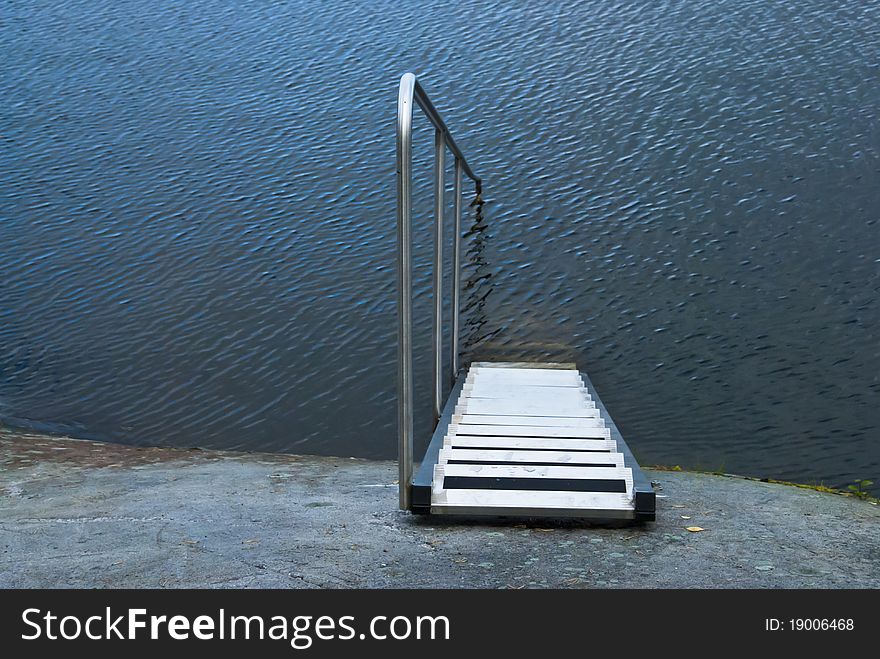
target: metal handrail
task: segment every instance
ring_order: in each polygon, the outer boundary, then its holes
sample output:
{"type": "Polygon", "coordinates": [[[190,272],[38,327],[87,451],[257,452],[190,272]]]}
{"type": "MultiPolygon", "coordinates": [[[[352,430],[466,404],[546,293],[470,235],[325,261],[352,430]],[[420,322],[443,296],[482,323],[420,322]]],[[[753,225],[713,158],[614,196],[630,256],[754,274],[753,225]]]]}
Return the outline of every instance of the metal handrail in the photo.
{"type": "Polygon", "coordinates": [[[435,127],[434,244],[433,289],[434,310],[433,321],[433,413],[435,426],[440,417],[442,405],[442,294],[443,254],[442,250],[445,152],[447,146],[455,158],[453,273],[451,367],[451,378],[454,383],[458,372],[460,287],[461,193],[463,171],[474,181],[476,195],[481,194],[481,179],[474,174],[442,118],[413,74],[405,73],[400,80],[398,100],[397,149],[398,317],[398,448],[400,509],[411,509],[411,489],[413,465],[412,301],[412,121],[414,100],[435,127]]]}

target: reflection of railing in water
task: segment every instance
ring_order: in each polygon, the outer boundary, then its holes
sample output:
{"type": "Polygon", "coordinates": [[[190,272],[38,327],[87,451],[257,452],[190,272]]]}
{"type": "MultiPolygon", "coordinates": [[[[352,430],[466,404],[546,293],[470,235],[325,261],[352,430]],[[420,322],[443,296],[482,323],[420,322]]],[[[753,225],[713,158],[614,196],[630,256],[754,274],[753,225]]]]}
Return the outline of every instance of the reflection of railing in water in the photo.
{"type": "Polygon", "coordinates": [[[484,200],[478,196],[471,205],[473,212],[473,223],[463,236],[468,242],[469,246],[465,254],[462,269],[470,272],[462,285],[462,305],[461,314],[466,319],[462,329],[461,345],[468,352],[496,334],[501,330],[486,331],[487,319],[484,308],[493,289],[492,282],[493,273],[490,268],[485,254],[489,234],[483,213],[484,200]]]}

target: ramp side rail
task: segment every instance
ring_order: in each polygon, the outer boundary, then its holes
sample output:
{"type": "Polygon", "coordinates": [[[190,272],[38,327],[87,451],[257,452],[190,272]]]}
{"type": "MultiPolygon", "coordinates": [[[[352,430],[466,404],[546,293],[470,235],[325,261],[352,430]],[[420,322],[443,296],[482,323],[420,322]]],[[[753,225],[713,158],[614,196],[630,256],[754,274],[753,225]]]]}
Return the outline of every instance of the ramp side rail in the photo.
{"type": "Polygon", "coordinates": [[[452,302],[451,379],[454,383],[459,370],[459,318],[461,281],[460,266],[462,175],[466,174],[475,183],[475,195],[481,194],[481,179],[474,174],[439,113],[414,75],[406,72],[400,80],[398,99],[396,160],[397,166],[398,307],[398,432],[399,504],[402,511],[411,509],[411,487],[413,468],[412,278],[412,121],[414,104],[418,105],[434,127],[434,220],[433,299],[434,307],[432,333],[433,357],[433,414],[435,426],[441,415],[443,383],[442,347],[443,320],[442,316],[443,234],[445,156],[447,147],[455,157],[453,218],[454,226],[452,302]]]}

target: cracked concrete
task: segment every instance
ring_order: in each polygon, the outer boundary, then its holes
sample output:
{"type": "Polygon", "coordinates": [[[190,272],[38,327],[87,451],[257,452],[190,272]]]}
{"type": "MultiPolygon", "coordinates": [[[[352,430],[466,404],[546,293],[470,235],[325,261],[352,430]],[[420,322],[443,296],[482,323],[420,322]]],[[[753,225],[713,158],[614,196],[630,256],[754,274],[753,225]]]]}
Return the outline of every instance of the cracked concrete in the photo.
{"type": "Polygon", "coordinates": [[[572,522],[477,520],[414,517],[397,510],[396,464],[348,459],[128,447],[0,431],[0,587],[272,587],[295,588],[357,587],[576,588],[613,587],[661,588],[688,587],[824,588],[880,586],[880,509],[869,502],[802,489],[735,478],[680,472],[648,472],[662,486],[657,523],[615,529],[572,522]],[[686,526],[702,526],[703,532],[688,532],[686,526]]]}

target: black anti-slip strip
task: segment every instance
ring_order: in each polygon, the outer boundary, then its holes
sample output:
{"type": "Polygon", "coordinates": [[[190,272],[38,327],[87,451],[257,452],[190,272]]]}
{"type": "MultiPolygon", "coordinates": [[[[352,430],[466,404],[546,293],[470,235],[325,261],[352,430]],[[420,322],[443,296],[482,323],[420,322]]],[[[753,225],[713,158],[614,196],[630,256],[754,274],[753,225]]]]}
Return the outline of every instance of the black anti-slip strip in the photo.
{"type": "Polygon", "coordinates": [[[552,428],[576,426],[580,425],[580,422],[594,422],[605,419],[596,416],[584,417],[556,417],[570,423],[559,423],[552,425],[547,425],[539,423],[529,423],[530,417],[501,414],[490,415],[497,416],[510,417],[503,422],[483,422],[475,417],[479,416],[466,411],[455,416],[459,417],[466,416],[471,417],[464,421],[458,420],[457,423],[464,425],[477,425],[482,427],[501,426],[499,427],[512,426],[518,426],[545,427],[552,428]]]}
{"type": "Polygon", "coordinates": [[[452,438],[452,448],[462,450],[505,450],[528,451],[544,451],[553,450],[561,452],[588,453],[610,453],[610,449],[557,449],[549,447],[543,448],[534,447],[524,448],[520,447],[514,448],[500,448],[496,446],[461,446],[455,444],[455,438],[452,438]]]}
{"type": "Polygon", "coordinates": [[[626,484],[624,480],[614,479],[574,479],[552,478],[516,478],[457,476],[445,476],[443,485],[444,489],[478,489],[511,490],[556,491],[598,492],[626,493],[626,484]]]}
{"type": "Polygon", "coordinates": [[[587,462],[568,462],[564,463],[554,462],[530,462],[526,463],[519,461],[485,460],[466,459],[464,460],[448,460],[447,464],[495,465],[516,466],[567,466],[590,467],[608,467],[612,468],[618,465],[606,462],[591,463],[587,462]]]}
{"type": "Polygon", "coordinates": [[[550,440],[555,439],[567,439],[590,440],[604,440],[608,438],[604,437],[600,438],[594,437],[585,437],[574,434],[570,435],[551,436],[543,435],[510,435],[502,432],[497,435],[484,435],[480,434],[476,435],[470,434],[458,427],[455,432],[456,436],[465,437],[475,437],[496,436],[521,439],[546,439],[550,440]]]}

